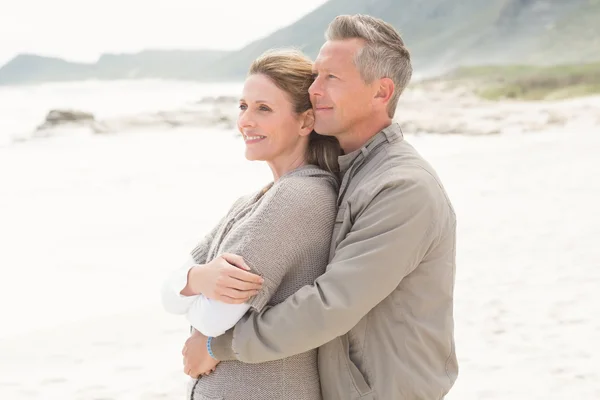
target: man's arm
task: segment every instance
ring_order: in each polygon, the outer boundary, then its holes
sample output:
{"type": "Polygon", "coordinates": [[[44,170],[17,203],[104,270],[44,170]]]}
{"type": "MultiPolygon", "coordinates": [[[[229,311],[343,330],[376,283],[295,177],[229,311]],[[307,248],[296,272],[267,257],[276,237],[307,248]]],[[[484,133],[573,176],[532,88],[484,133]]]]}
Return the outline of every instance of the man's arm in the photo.
{"type": "Polygon", "coordinates": [[[249,312],[232,330],[212,340],[212,350],[216,358],[223,361],[234,359],[249,363],[258,363],[284,358],[316,348],[349,331],[374,307],[396,289],[402,279],[415,269],[424,257],[435,237],[433,232],[440,215],[440,190],[433,179],[400,180],[382,189],[356,219],[351,231],[338,246],[326,273],[319,277],[313,285],[304,287],[283,302],[260,312],[249,312]]]}

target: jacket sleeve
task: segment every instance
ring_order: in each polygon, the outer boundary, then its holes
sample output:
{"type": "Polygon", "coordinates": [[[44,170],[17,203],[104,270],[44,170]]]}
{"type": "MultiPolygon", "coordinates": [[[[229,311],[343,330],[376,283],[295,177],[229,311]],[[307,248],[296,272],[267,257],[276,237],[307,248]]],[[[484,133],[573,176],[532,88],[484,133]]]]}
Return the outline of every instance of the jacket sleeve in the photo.
{"type": "Polygon", "coordinates": [[[281,303],[262,312],[250,312],[232,329],[212,342],[214,355],[221,360],[237,359],[249,363],[258,363],[284,358],[316,348],[349,331],[374,307],[396,289],[402,279],[417,267],[434,241],[432,230],[438,217],[437,204],[440,189],[427,180],[419,179],[404,179],[392,182],[383,187],[357,215],[350,231],[339,244],[326,272],[317,279],[313,285],[304,287],[281,303]]]}

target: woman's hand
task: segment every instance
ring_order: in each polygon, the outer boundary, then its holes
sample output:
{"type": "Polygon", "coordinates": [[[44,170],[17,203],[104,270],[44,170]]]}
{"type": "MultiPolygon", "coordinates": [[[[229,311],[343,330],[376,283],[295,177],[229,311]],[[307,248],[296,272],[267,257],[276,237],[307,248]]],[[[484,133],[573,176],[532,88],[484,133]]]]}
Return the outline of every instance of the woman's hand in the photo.
{"type": "Polygon", "coordinates": [[[216,300],[230,304],[242,304],[258,293],[262,286],[263,278],[255,274],[248,272],[250,269],[246,264],[241,256],[233,254],[223,254],[205,265],[198,265],[189,270],[188,277],[188,284],[181,294],[187,295],[184,290],[188,289],[195,294],[202,294],[207,298],[216,300]]]}

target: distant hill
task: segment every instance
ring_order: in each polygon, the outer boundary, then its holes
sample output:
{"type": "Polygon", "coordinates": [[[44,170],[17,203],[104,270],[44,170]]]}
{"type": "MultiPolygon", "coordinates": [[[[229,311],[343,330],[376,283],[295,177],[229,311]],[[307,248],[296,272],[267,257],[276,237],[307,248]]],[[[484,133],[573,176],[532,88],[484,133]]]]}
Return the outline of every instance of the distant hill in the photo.
{"type": "Polygon", "coordinates": [[[484,64],[504,64],[521,63],[542,64],[575,63],[600,59],[600,0],[356,0],[331,0],[293,24],[226,56],[219,61],[221,67],[218,72],[225,78],[239,76],[257,55],[270,48],[291,45],[299,47],[312,57],[316,56],[324,40],[323,35],[328,23],[339,14],[363,13],[379,17],[389,22],[399,30],[411,52],[417,73],[423,75],[436,74],[458,66],[484,64]]]}
{"type": "Polygon", "coordinates": [[[275,47],[295,46],[314,58],[324,40],[323,35],[328,24],[336,15],[361,13],[383,18],[399,29],[412,53],[417,75],[439,74],[455,67],[482,64],[551,64],[589,62],[600,59],[600,0],[352,0],[331,0],[296,22],[236,51],[228,52],[145,52],[133,55],[104,56],[94,65],[68,63],[61,60],[27,56],[19,56],[0,69],[0,83],[37,82],[51,80],[69,80],[89,78],[109,79],[122,78],[161,78],[211,80],[242,80],[251,61],[265,50],[275,47]]]}
{"type": "Polygon", "coordinates": [[[171,51],[150,50],[132,54],[103,54],[96,63],[90,64],[69,62],[61,59],[28,54],[22,54],[17,56],[0,69],[0,85],[7,84],[36,83],[58,81],[69,81],[89,79],[103,79],[107,80],[124,79],[147,79],[152,78],[193,80],[198,78],[209,64],[222,57],[227,52],[221,51],[171,51]]]}
{"type": "Polygon", "coordinates": [[[446,74],[429,79],[422,80],[418,85],[426,90],[429,83],[444,82],[446,87],[455,87],[460,86],[469,88],[476,94],[489,100],[511,99],[530,100],[555,100],[589,95],[600,94],[600,62],[590,63],[568,64],[549,66],[515,65],[497,66],[461,67],[453,70],[446,74]]]}

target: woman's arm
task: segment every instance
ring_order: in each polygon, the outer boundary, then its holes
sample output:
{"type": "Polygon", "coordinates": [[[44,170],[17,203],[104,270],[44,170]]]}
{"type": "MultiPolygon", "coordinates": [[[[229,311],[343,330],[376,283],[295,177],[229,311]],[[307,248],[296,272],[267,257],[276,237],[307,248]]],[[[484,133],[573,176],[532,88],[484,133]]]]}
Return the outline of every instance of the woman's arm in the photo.
{"type": "Polygon", "coordinates": [[[193,300],[200,295],[208,299],[216,300],[228,304],[239,304],[243,303],[256,294],[262,288],[263,278],[248,271],[249,269],[238,255],[223,254],[207,264],[201,265],[196,264],[194,259],[191,255],[182,267],[171,274],[164,282],[162,292],[163,305],[168,312],[176,314],[185,314],[191,305],[193,300]]]}
{"type": "Polygon", "coordinates": [[[201,333],[206,336],[219,336],[234,325],[246,312],[250,306],[244,303],[240,304],[227,304],[220,301],[209,299],[202,294],[188,296],[181,294],[182,290],[188,286],[188,273],[190,269],[197,265],[191,255],[184,265],[170,276],[165,282],[162,293],[162,299],[163,305],[166,311],[173,314],[185,315],[192,326],[201,333]]]}
{"type": "Polygon", "coordinates": [[[200,280],[205,279],[204,274],[205,271],[200,271],[201,265],[206,264],[209,251],[213,241],[221,226],[227,219],[231,213],[237,209],[244,201],[244,197],[240,197],[232,206],[228,212],[210,232],[204,236],[196,246],[192,250],[190,255],[184,265],[170,274],[163,284],[161,294],[163,306],[167,312],[175,314],[185,314],[193,302],[195,297],[201,293],[210,297],[210,293],[198,290],[200,280]],[[190,284],[193,278],[195,285],[194,287],[190,284]]]}
{"type": "Polygon", "coordinates": [[[244,228],[234,232],[224,242],[226,249],[242,257],[253,270],[264,276],[264,286],[256,295],[243,304],[235,305],[207,299],[200,299],[188,310],[187,317],[194,327],[206,336],[220,336],[235,325],[251,307],[259,311],[263,309],[278,289],[286,274],[297,265],[302,256],[317,246],[329,245],[329,239],[335,216],[335,192],[320,188],[316,192],[318,201],[325,203],[316,205],[306,195],[307,187],[299,182],[291,181],[282,186],[259,206],[244,224],[244,228]],[[323,231],[323,235],[315,235],[315,230],[323,231]]]}
{"type": "Polygon", "coordinates": [[[205,336],[218,337],[234,326],[248,310],[251,306],[245,303],[239,304],[227,304],[217,300],[209,299],[202,295],[198,295],[194,300],[187,311],[186,315],[187,319],[193,327],[205,336]]]}
{"type": "MultiPolygon", "coordinates": [[[[207,234],[202,239],[194,248],[184,265],[170,274],[163,284],[161,293],[162,303],[166,311],[173,314],[185,314],[192,303],[195,296],[201,293],[193,293],[190,289],[188,281],[190,270],[200,264],[206,263],[209,250],[212,243],[221,225],[231,211],[231,209],[226,216],[207,234]]],[[[239,199],[232,207],[233,210],[240,201],[239,199]]]]}
{"type": "Polygon", "coordinates": [[[178,269],[171,274],[164,282],[161,293],[162,303],[165,310],[170,313],[183,315],[185,314],[199,295],[187,296],[180,293],[187,287],[188,281],[188,274],[191,268],[197,265],[194,259],[190,255],[186,262],[178,269]]]}

